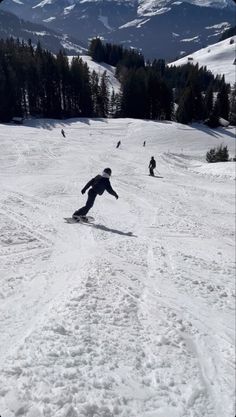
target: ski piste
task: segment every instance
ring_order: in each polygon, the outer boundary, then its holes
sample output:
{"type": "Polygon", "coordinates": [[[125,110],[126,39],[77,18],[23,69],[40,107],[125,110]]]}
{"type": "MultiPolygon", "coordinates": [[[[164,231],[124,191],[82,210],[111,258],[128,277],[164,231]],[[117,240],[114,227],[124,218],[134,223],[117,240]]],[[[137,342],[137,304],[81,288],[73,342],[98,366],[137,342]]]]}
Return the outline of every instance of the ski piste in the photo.
{"type": "Polygon", "coordinates": [[[30,119],[21,126],[0,123],[0,199],[1,205],[0,228],[0,416],[5,417],[86,417],[91,416],[108,417],[234,417],[234,308],[235,204],[235,162],[207,164],[204,159],[206,151],[222,143],[228,147],[233,158],[235,142],[233,128],[210,129],[200,124],[187,125],[134,119],[90,119],[54,120],[30,119]],[[97,220],[92,224],[67,224],[63,218],[71,216],[76,208],[84,203],[86,196],[81,194],[81,189],[88,177],[101,171],[108,165],[113,169],[112,184],[120,197],[118,201],[108,194],[97,198],[95,207],[89,212],[97,220]],[[164,178],[160,180],[148,177],[148,164],[152,155],[156,158],[158,170],[164,178]],[[67,140],[57,140],[63,126],[67,136],[67,140]],[[123,144],[118,153],[115,147],[120,137],[123,144]],[[141,146],[148,137],[146,147],[141,146]]]}

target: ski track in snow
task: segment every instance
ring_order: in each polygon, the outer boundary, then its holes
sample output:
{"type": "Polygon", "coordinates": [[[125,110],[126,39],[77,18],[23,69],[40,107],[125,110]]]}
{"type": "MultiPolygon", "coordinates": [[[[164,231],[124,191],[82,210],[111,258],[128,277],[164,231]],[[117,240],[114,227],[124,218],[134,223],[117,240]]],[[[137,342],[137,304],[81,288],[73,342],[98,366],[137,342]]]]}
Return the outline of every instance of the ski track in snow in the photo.
{"type": "Polygon", "coordinates": [[[148,122],[129,119],[105,120],[81,120],[68,122],[33,121],[27,126],[0,126],[0,172],[1,180],[0,207],[0,319],[0,413],[1,417],[165,417],[232,417],[234,413],[234,247],[234,181],[230,175],[217,175],[200,173],[194,170],[202,165],[206,151],[221,143],[227,144],[233,157],[234,145],[231,131],[221,129],[213,136],[208,128],[186,127],[172,123],[148,122]],[[98,197],[91,213],[95,218],[95,224],[66,224],[63,220],[85,201],[79,192],[85,183],[107,166],[111,166],[113,173],[111,183],[120,196],[118,201],[108,195],[98,197]],[[152,153],[156,158],[159,178],[149,178],[147,167],[152,153]],[[62,126],[66,132],[65,140],[59,133],[62,126]],[[119,138],[122,142],[120,149],[114,149],[119,138]],[[143,140],[147,140],[146,148],[142,147],[143,140]]]}

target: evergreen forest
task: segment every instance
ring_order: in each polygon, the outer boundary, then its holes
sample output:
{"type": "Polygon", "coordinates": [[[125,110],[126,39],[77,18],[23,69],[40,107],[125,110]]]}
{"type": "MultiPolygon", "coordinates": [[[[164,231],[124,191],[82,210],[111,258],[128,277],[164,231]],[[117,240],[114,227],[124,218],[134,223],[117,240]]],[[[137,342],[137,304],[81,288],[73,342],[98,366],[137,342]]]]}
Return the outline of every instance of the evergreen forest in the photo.
{"type": "Polygon", "coordinates": [[[125,117],[158,120],[174,120],[186,124],[196,121],[208,120],[210,126],[215,127],[220,116],[235,123],[235,92],[236,88],[230,89],[229,85],[225,83],[224,77],[215,76],[204,67],[200,68],[189,63],[181,67],[169,67],[163,59],[157,59],[152,62],[146,62],[142,54],[135,50],[129,50],[120,46],[104,43],[98,38],[92,39],[89,46],[89,54],[95,62],[103,62],[116,67],[116,76],[122,86],[119,95],[109,88],[106,71],[100,76],[94,71],[90,72],[86,63],[79,57],[73,57],[70,63],[64,51],[59,51],[57,55],[43,49],[40,44],[33,48],[30,39],[27,43],[11,39],[0,40],[0,122],[9,122],[15,117],[39,117],[60,119],[74,117],[125,117]]]}

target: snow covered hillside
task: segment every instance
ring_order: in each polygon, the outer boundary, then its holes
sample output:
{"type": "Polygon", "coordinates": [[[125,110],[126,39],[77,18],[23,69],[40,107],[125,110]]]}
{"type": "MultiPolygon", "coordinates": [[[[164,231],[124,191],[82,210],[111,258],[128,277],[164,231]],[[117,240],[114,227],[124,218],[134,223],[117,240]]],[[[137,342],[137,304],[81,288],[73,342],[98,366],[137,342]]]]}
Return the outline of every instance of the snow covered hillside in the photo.
{"type": "Polygon", "coordinates": [[[225,75],[226,82],[232,84],[236,83],[236,74],[235,55],[235,51],[236,35],[230,38],[209,46],[189,55],[169,64],[170,66],[175,65],[177,66],[187,64],[185,63],[190,62],[194,64],[198,63],[200,67],[205,66],[215,75],[225,75]],[[231,39],[233,39],[235,43],[230,43],[231,39]]]}
{"type": "MultiPolygon", "coordinates": [[[[120,83],[115,76],[115,72],[116,68],[112,66],[105,63],[98,63],[94,61],[93,61],[91,57],[86,55],[80,55],[80,58],[84,61],[82,62],[86,62],[89,68],[90,73],[92,73],[92,71],[95,71],[98,75],[101,78],[104,72],[106,71],[107,79],[108,83],[108,87],[110,91],[111,94],[113,89],[115,93],[119,93],[120,89],[120,83]]],[[[73,57],[74,56],[69,56],[69,61],[70,63],[73,57]]]]}
{"type": "Polygon", "coordinates": [[[8,417],[230,417],[234,415],[234,236],[234,163],[208,164],[204,160],[207,149],[222,143],[228,146],[231,157],[235,154],[234,131],[230,129],[209,130],[201,125],[187,126],[173,123],[120,119],[81,119],[60,122],[47,120],[28,121],[26,126],[0,125],[0,212],[0,336],[0,416],[8,417]],[[63,218],[71,215],[87,198],[79,192],[89,179],[102,171],[107,166],[114,170],[111,182],[119,197],[117,201],[109,193],[98,198],[90,213],[96,218],[94,224],[67,224],[63,218]],[[156,177],[148,177],[148,164],[152,154],[157,160],[156,177]],[[117,140],[121,140],[121,147],[116,149],[117,140]],[[66,138],[59,133],[63,126],[66,138]]]}

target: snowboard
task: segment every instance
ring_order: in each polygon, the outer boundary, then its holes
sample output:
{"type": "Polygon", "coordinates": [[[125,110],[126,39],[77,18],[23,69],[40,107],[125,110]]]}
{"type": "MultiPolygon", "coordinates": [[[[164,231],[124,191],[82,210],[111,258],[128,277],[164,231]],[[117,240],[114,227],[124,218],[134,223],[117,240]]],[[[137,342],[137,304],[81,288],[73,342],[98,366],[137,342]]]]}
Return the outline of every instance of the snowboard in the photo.
{"type": "Polygon", "coordinates": [[[74,219],[73,217],[64,218],[66,222],[71,224],[78,223],[92,223],[95,219],[91,216],[84,216],[78,219],[74,219]]]}

